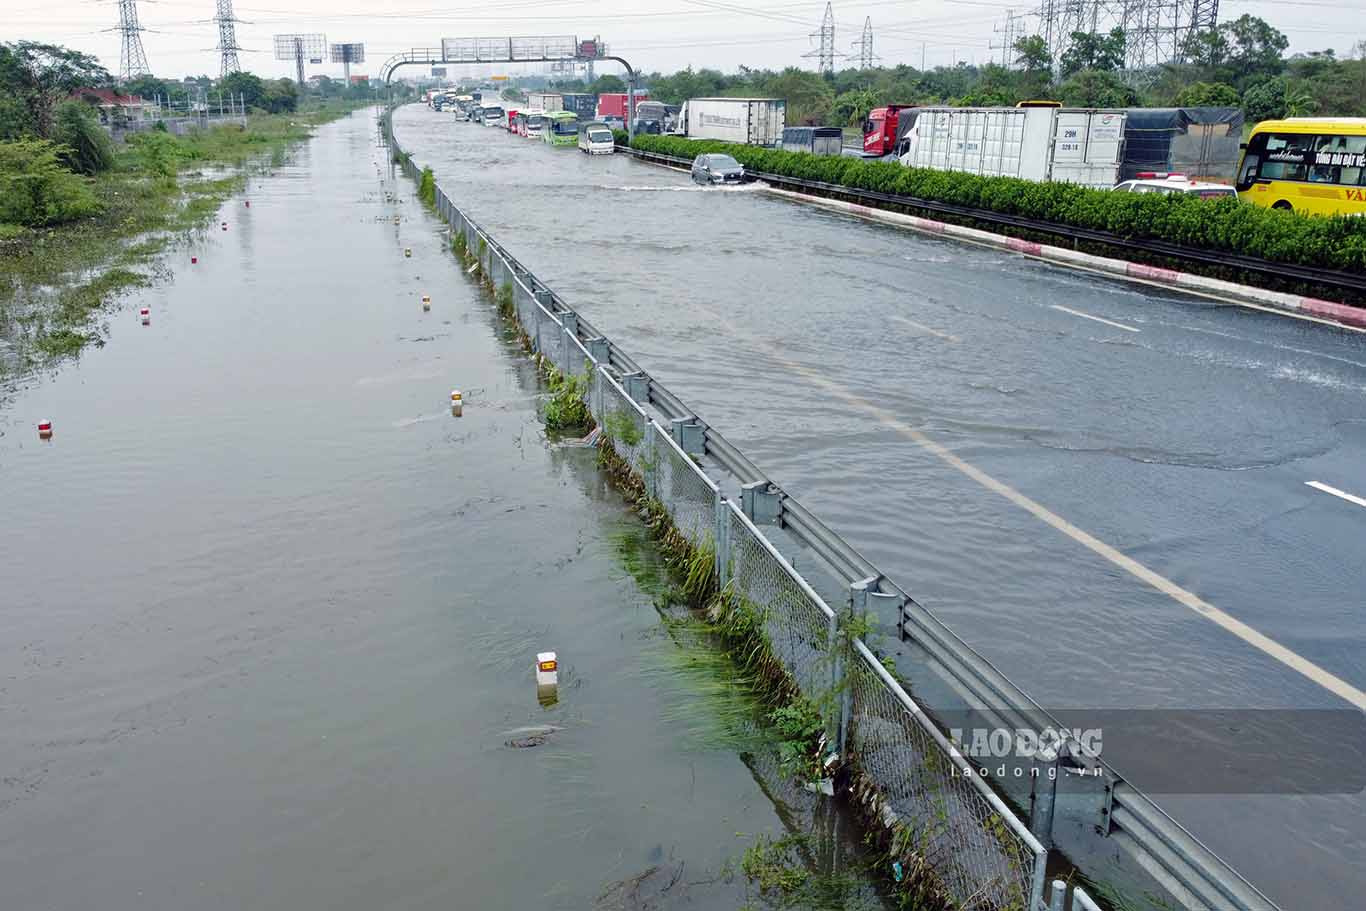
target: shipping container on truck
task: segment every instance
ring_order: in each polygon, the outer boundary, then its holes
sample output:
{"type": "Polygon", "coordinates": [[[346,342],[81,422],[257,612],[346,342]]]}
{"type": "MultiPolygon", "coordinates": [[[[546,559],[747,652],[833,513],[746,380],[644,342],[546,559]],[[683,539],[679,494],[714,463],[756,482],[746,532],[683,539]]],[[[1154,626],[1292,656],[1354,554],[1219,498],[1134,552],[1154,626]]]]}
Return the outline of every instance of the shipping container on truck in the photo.
{"type": "Polygon", "coordinates": [[[561,97],[562,105],[561,109],[575,113],[581,122],[591,121],[595,118],[598,100],[596,94],[582,93],[563,93],[561,97]]]}
{"type": "Polygon", "coordinates": [[[819,127],[803,126],[801,127],[788,127],[783,130],[780,148],[784,151],[802,152],[818,155],[842,155],[843,131],[836,127],[819,127]]]}
{"type": "Polygon", "coordinates": [[[785,100],[770,98],[696,98],[687,100],[679,114],[683,134],[692,139],[708,139],[760,146],[776,146],[781,140],[785,125],[785,100]]]}
{"type": "MultiPolygon", "coordinates": [[[[608,117],[620,118],[624,123],[628,118],[627,93],[601,93],[598,97],[596,116],[598,120],[608,117]]],[[[648,91],[639,89],[635,91],[637,104],[650,98],[648,91]]]]}
{"type": "Polygon", "coordinates": [[[899,129],[902,119],[901,112],[914,107],[909,105],[888,105],[871,109],[863,127],[863,146],[864,154],[871,157],[883,157],[894,153],[902,133],[899,129]]]}
{"type": "Polygon", "coordinates": [[[994,176],[1010,176],[1029,180],[1065,182],[1096,188],[1111,188],[1119,182],[1120,167],[1123,160],[1125,112],[1118,110],[1036,107],[1032,108],[923,108],[918,111],[914,125],[906,136],[908,149],[900,160],[907,166],[994,176]]]}
{"type": "Polygon", "coordinates": [[[526,110],[539,110],[545,113],[556,111],[565,110],[562,94],[557,93],[527,92],[528,101],[526,106],[526,110]]]}

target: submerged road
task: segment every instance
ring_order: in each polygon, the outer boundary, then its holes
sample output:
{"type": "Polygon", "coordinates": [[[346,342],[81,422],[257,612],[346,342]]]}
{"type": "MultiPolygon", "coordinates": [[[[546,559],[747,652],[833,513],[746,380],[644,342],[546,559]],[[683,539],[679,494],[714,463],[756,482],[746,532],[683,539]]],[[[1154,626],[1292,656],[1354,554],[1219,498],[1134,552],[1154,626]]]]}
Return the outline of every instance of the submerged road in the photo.
{"type": "Polygon", "coordinates": [[[534,370],[449,253],[448,240],[402,182],[381,184],[372,111],[323,128],[284,165],[224,206],[219,225],[168,254],[169,276],[111,309],[108,345],[0,392],[0,882],[8,909],[269,909],[640,908],[669,903],[726,911],[744,903],[751,888],[734,870],[758,833],[810,832],[814,854],[837,858],[848,841],[828,805],[782,779],[751,704],[703,670],[661,619],[662,563],[587,451],[548,445],[538,415],[534,370]],[[539,650],[556,649],[562,663],[559,703],[540,704],[531,671],[539,650]],[[469,402],[458,420],[445,407],[452,386],[469,402]],[[35,423],[52,418],[55,438],[38,441],[35,423]]]}
{"type": "MultiPolygon", "coordinates": [[[[398,139],[493,236],[782,484],[1044,705],[1053,708],[1362,708],[1366,680],[1366,335],[1100,277],[875,224],[767,195],[761,187],[702,190],[681,174],[617,156],[590,159],[410,105],[394,116],[398,139]]],[[[1357,795],[1167,796],[1160,803],[1286,908],[1335,908],[1366,884],[1366,800],[1357,795]]]]}

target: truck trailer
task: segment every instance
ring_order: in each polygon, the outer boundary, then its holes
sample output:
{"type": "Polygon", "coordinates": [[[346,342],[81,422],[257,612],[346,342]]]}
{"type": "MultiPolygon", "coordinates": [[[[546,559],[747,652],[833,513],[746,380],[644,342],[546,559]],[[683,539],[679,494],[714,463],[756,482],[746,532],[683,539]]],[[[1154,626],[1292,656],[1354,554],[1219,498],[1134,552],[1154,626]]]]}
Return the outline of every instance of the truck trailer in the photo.
{"type": "Polygon", "coordinates": [[[683,104],[679,117],[682,135],[692,139],[707,139],[770,147],[780,144],[785,126],[785,100],[772,98],[694,98],[683,104]]]}
{"type": "Polygon", "coordinates": [[[527,92],[528,99],[525,110],[538,110],[545,113],[564,110],[563,97],[558,93],[534,92],[527,92]]]}
{"type": "Polygon", "coordinates": [[[585,123],[595,119],[597,106],[597,95],[588,93],[562,93],[561,98],[561,109],[575,113],[581,123],[585,123]]]}
{"type": "Polygon", "coordinates": [[[971,173],[984,176],[1011,176],[1029,180],[1066,182],[1094,188],[1111,188],[1118,183],[1123,160],[1125,111],[1044,107],[1013,107],[1009,108],[920,108],[911,129],[905,134],[907,150],[900,160],[905,166],[971,173]]]}
{"type": "MultiPolygon", "coordinates": [[[[599,121],[609,117],[620,119],[624,125],[628,118],[627,93],[601,93],[598,97],[596,114],[599,121]]],[[[648,91],[639,89],[635,93],[636,103],[649,99],[648,91]]]]}

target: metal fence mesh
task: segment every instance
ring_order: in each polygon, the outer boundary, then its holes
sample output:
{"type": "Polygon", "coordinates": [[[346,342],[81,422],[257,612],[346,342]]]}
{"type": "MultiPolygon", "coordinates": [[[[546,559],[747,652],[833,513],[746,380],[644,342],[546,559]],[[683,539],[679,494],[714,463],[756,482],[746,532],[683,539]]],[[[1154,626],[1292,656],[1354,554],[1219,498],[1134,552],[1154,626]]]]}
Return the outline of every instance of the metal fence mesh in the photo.
{"type": "Polygon", "coordinates": [[[1034,852],[1010,827],[1000,813],[903,704],[861,654],[855,654],[845,677],[852,699],[847,748],[859,768],[870,777],[902,825],[910,830],[912,851],[922,856],[958,907],[997,911],[1022,911],[1028,907],[1035,861],[1034,852]]]}
{"type": "Polygon", "coordinates": [[[655,495],[664,505],[673,519],[675,527],[695,546],[714,546],[717,491],[715,487],[690,458],[681,451],[662,428],[656,433],[656,460],[655,495]]]}
{"type": "Polygon", "coordinates": [[[648,488],[655,460],[652,454],[652,434],[648,419],[641,409],[603,370],[594,371],[594,382],[590,399],[595,409],[595,417],[611,440],[614,450],[646,483],[648,488]]]}
{"type": "Polygon", "coordinates": [[[730,583],[732,591],[759,611],[764,620],[764,630],[775,657],[788,672],[803,694],[815,699],[832,692],[833,666],[830,655],[830,609],[811,595],[763,543],[733,505],[728,503],[725,518],[729,523],[730,583]]]}

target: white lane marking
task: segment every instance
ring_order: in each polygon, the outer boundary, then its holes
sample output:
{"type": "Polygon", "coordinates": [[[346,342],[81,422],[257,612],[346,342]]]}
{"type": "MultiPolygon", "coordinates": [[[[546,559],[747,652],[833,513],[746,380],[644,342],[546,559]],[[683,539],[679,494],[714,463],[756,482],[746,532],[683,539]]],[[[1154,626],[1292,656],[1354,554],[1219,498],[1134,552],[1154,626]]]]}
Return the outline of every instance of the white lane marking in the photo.
{"type": "Polygon", "coordinates": [[[899,315],[893,314],[889,317],[895,321],[900,322],[913,328],[943,339],[955,342],[961,341],[958,337],[933,328],[914,321],[899,315]]]}
{"type": "Polygon", "coordinates": [[[1339,498],[1345,500],[1358,506],[1366,508],[1366,499],[1358,497],[1318,481],[1307,481],[1306,485],[1339,498]]]}
{"type": "Polygon", "coordinates": [[[1050,308],[1079,317],[1105,324],[1118,329],[1136,333],[1140,332],[1140,329],[1115,322],[1079,311],[1060,305],[1054,304],[1050,308]]]}
{"type": "Polygon", "coordinates": [[[712,318],[735,334],[749,339],[751,343],[765,350],[773,360],[802,375],[837,398],[876,419],[880,424],[904,436],[982,486],[998,494],[1114,565],[1242,640],[1246,643],[1362,710],[1366,710],[1366,693],[1206,601],[1049,510],[1044,506],[964,460],[887,410],[854,394],[819,371],[793,361],[771,343],[739,328],[716,312],[705,309],[712,318]]]}

